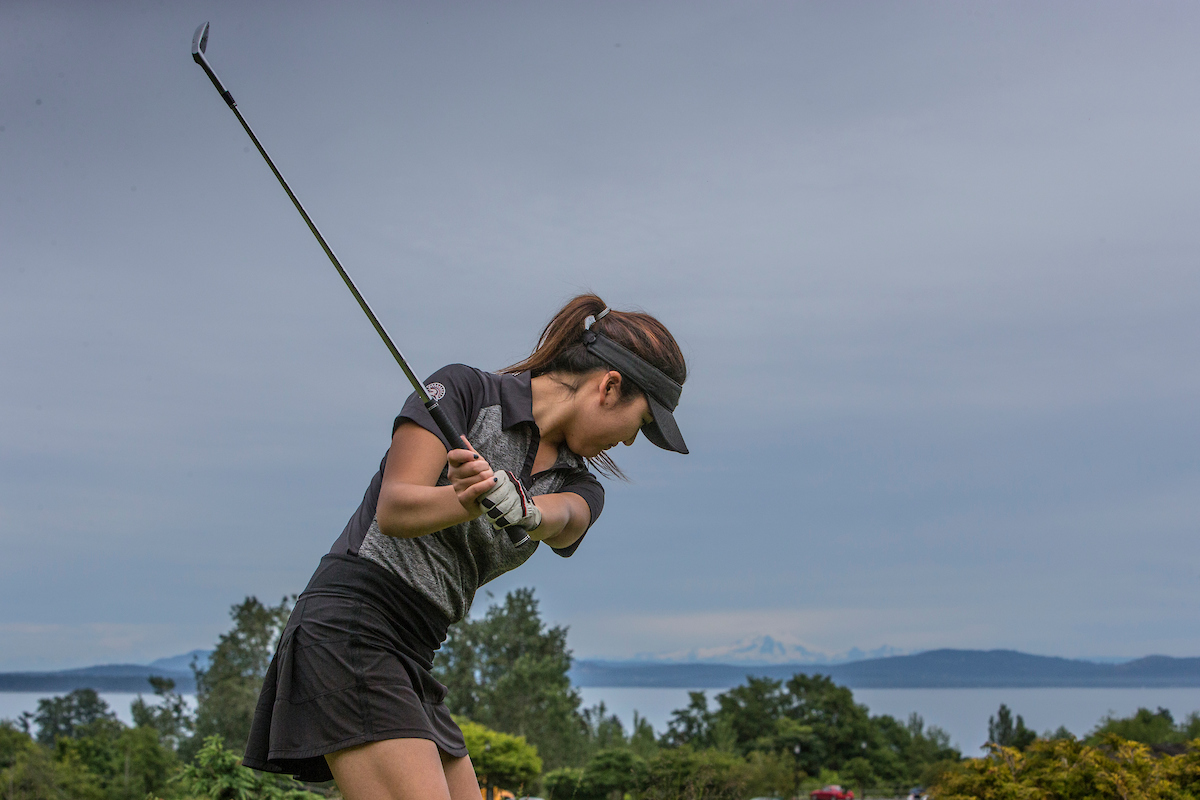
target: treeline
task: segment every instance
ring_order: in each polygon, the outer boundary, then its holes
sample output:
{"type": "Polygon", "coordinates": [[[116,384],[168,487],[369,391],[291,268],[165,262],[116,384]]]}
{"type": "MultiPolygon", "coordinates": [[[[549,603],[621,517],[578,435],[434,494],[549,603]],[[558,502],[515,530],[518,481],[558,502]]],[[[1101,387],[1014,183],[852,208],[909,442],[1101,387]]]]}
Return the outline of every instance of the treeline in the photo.
{"type": "MultiPolygon", "coordinates": [[[[945,732],[914,715],[903,721],[871,713],[827,677],[798,674],[786,681],[748,677],[745,683],[711,697],[695,691],[660,734],[635,714],[629,729],[602,704],[587,709],[566,675],[572,663],[565,627],[546,627],[531,589],[512,591],[481,618],[455,625],[437,659],[436,676],[449,687],[447,702],[460,723],[482,786],[561,800],[690,800],[804,796],[812,788],[835,782],[865,793],[901,796],[913,785],[932,786],[935,797],[1200,797],[1200,714],[1176,722],[1167,709],[1141,710],[1129,718],[1107,717],[1081,741],[1064,729],[1038,736],[1004,705],[989,721],[990,753],[979,759],[963,759],[945,732]]],[[[233,627],[219,639],[207,665],[194,664],[198,705],[191,711],[169,679],[151,679],[153,695],[133,701],[133,726],[123,724],[92,689],[39,701],[38,712],[0,723],[0,800],[119,800],[217,798],[312,800],[337,794],[331,785],[312,786],[242,768],[239,764],[261,681],[292,604],[264,605],[252,597],[232,608],[233,627]]]]}
{"type": "Polygon", "coordinates": [[[252,596],[232,608],[233,629],[221,636],[207,666],[193,665],[197,683],[197,707],[193,712],[168,678],[150,678],[153,695],[135,699],[131,707],[132,727],[122,722],[93,689],[80,689],[63,696],[39,700],[37,713],[24,713],[19,719],[0,721],[0,800],[122,800],[216,798],[276,800],[320,800],[323,796],[288,778],[265,775],[239,766],[260,684],[274,645],[291,608],[286,599],[277,606],[265,606],[252,596]]]}
{"type": "Polygon", "coordinates": [[[601,704],[586,710],[566,675],[571,663],[565,628],[544,626],[532,591],[520,588],[489,609],[482,618],[456,624],[437,659],[436,675],[449,689],[447,702],[453,713],[499,731],[523,737],[537,752],[545,767],[540,786],[504,786],[519,793],[536,787],[548,797],[584,800],[633,795],[643,798],[789,796],[813,786],[842,782],[858,786],[904,788],[929,781],[962,758],[943,730],[925,725],[915,713],[903,723],[889,716],[871,716],[866,706],[855,703],[851,691],[822,676],[796,675],[787,682],[749,676],[745,684],[716,695],[711,703],[705,692],[691,692],[689,706],[676,711],[661,737],[636,714],[629,730],[601,704]]]}

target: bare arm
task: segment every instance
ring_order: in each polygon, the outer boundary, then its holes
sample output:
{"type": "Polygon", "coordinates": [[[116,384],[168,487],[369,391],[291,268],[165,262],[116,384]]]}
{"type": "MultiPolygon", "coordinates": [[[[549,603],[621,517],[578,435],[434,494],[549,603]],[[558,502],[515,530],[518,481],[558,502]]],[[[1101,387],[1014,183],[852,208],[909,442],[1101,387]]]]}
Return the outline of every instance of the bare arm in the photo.
{"type": "Polygon", "coordinates": [[[579,539],[586,531],[590,523],[590,510],[585,500],[579,495],[572,492],[563,492],[554,494],[535,496],[534,501],[542,512],[543,520],[539,527],[530,532],[531,538],[546,542],[550,546],[561,549],[569,546],[579,539]]]}
{"type": "MultiPolygon", "coordinates": [[[[384,472],[377,509],[377,517],[382,533],[401,538],[415,538],[476,518],[483,512],[476,501],[493,487],[493,473],[487,461],[468,450],[454,450],[447,454],[439,438],[415,423],[405,419],[395,432],[384,472]],[[436,486],[439,475],[449,459],[451,486],[436,486]]],[[[570,492],[536,496],[534,501],[542,512],[543,523],[530,534],[533,539],[545,542],[555,548],[569,547],[585,533],[590,522],[590,509],[581,496],[570,492]]]]}
{"type": "Polygon", "coordinates": [[[403,420],[395,432],[384,472],[377,510],[377,517],[381,531],[387,535],[402,538],[419,537],[477,517],[483,512],[475,501],[494,486],[492,471],[486,460],[471,451],[458,449],[447,452],[438,437],[411,421],[403,420]],[[435,485],[449,459],[451,486],[435,485]]]}

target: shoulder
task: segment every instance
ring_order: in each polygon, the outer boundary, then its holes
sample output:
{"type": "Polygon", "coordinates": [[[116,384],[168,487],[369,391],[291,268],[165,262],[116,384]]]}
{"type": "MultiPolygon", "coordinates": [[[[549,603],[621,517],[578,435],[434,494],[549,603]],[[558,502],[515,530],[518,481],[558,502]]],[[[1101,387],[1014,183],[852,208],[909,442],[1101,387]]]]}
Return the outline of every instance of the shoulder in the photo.
{"type": "Polygon", "coordinates": [[[444,366],[432,373],[425,382],[425,389],[432,399],[439,401],[449,393],[457,391],[476,392],[486,388],[492,375],[472,366],[458,363],[444,366]]]}

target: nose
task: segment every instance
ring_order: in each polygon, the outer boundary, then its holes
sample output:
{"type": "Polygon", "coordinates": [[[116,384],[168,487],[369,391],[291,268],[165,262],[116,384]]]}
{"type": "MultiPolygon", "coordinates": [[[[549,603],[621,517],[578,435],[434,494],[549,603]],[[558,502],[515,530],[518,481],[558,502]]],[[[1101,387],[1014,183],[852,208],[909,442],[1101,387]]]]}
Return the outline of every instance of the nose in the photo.
{"type": "Polygon", "coordinates": [[[629,439],[624,440],[623,444],[627,446],[632,446],[637,438],[637,432],[635,431],[633,435],[629,439]]]}

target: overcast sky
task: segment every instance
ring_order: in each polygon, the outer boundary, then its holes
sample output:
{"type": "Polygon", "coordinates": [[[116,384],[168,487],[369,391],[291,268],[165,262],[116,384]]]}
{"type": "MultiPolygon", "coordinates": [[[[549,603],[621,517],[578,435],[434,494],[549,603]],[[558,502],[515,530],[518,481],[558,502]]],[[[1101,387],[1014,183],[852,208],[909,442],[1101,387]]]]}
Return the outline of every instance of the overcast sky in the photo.
{"type": "Polygon", "coordinates": [[[576,656],[613,658],[727,644],[759,634],[794,639],[817,651],[1000,647],[1061,656],[1200,655],[1200,420],[1200,5],[1184,2],[837,3],[833,2],[374,3],[62,2],[3,0],[0,20],[0,670],[42,669],[157,658],[211,645],[246,594],[272,601],[298,591],[357,507],[409,387],[257,153],[188,51],[195,26],[212,21],[208,55],[247,118],[418,373],[459,361],[494,370],[523,357],[560,303],[583,289],[659,316],[680,339],[692,369],[677,415],[692,452],[685,458],[641,443],[616,455],[633,482],[609,484],[605,514],[572,560],[545,551],[488,589],[534,586],[548,620],[568,626],[576,656]]]}

